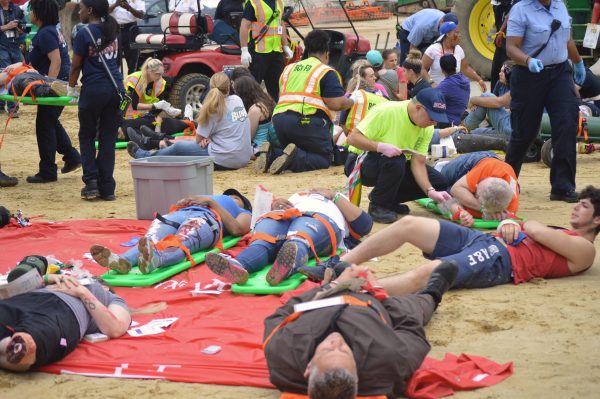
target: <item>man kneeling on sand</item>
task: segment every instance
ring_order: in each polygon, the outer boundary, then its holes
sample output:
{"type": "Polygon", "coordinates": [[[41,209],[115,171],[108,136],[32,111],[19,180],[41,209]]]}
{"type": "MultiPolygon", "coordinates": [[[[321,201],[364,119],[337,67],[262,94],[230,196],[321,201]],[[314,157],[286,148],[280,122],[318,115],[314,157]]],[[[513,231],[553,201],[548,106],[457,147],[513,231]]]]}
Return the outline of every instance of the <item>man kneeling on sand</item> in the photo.
{"type": "MultiPolygon", "coordinates": [[[[579,200],[572,209],[569,222],[572,229],[550,227],[533,220],[518,222],[508,219],[500,223],[495,236],[490,235],[438,219],[407,216],[385,229],[370,237],[340,259],[348,263],[360,264],[378,256],[389,254],[407,243],[418,247],[430,261],[408,272],[382,280],[381,284],[390,294],[397,295],[415,292],[425,286],[433,270],[443,261],[455,261],[459,266],[458,275],[451,288],[483,288],[511,282],[518,284],[537,278],[553,278],[571,276],[584,272],[592,266],[596,251],[593,243],[600,230],[600,190],[589,185],[579,194],[579,200]]],[[[321,279],[327,265],[320,265],[310,271],[309,278],[316,280],[321,279]]],[[[340,274],[340,266],[332,268],[332,272],[340,274]]]]}

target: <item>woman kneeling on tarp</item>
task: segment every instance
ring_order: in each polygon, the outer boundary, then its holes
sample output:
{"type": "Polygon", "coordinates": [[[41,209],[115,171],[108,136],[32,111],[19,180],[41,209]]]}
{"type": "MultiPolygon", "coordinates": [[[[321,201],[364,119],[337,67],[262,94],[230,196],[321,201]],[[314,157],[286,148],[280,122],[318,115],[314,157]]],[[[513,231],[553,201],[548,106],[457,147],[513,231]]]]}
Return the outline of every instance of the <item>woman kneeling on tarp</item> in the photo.
{"type": "Polygon", "coordinates": [[[158,268],[175,264],[187,258],[193,263],[190,254],[213,247],[219,247],[223,235],[242,236],[250,231],[251,211],[251,202],[236,189],[228,189],[222,195],[190,196],[179,201],[176,206],[177,209],[163,216],[157,214],[157,218],[152,222],[145,236],[140,239],[137,246],[121,255],[113,254],[110,249],[100,245],[93,245],[90,249],[91,255],[98,264],[124,274],[128,273],[136,264],[144,275],[150,273],[158,268]]]}

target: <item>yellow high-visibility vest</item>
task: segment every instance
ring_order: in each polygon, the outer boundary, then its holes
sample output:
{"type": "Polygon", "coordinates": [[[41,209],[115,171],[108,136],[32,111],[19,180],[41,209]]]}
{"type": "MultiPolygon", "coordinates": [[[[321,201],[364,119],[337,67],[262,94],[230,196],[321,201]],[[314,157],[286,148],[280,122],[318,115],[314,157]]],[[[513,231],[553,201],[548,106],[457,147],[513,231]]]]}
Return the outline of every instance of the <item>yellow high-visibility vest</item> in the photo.
{"type": "Polygon", "coordinates": [[[303,115],[310,115],[314,114],[319,110],[323,110],[330,120],[334,120],[332,111],[327,108],[321,96],[320,87],[320,81],[327,72],[331,71],[335,71],[341,86],[341,78],[337,72],[332,68],[325,64],[315,57],[310,57],[302,61],[288,65],[284,70],[280,78],[280,95],[279,100],[274,110],[273,115],[290,110],[303,115]]]}
{"type": "MultiPolygon", "coordinates": [[[[139,86],[139,82],[142,72],[138,71],[127,76],[125,80],[125,90],[128,91],[132,89],[136,92],[140,103],[147,104],[152,104],[159,101],[159,97],[164,91],[166,87],[166,81],[162,78],[154,82],[151,93],[142,92],[139,86]]],[[[139,117],[146,112],[135,111],[131,105],[130,105],[125,115],[125,119],[131,119],[139,117]]]]}
{"type": "Polygon", "coordinates": [[[248,41],[254,41],[255,53],[261,53],[282,52],[282,42],[281,38],[284,33],[284,27],[281,18],[284,7],[282,0],[276,0],[276,10],[271,9],[269,5],[262,0],[246,0],[244,3],[244,8],[247,2],[250,2],[255,12],[256,20],[251,22],[248,41]],[[268,26],[264,35],[261,32],[268,22],[268,26]],[[271,19],[274,12],[276,16],[271,19]]]}

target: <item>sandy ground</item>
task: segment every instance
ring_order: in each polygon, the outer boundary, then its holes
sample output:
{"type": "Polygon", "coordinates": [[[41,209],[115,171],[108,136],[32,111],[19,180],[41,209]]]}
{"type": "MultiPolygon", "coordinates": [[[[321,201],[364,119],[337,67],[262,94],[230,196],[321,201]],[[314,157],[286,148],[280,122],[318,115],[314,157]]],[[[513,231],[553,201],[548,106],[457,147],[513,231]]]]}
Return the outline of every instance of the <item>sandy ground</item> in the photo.
{"type": "MultiPolygon", "coordinates": [[[[564,279],[536,281],[518,286],[506,285],[483,290],[465,290],[449,293],[426,329],[433,348],[430,355],[439,358],[447,352],[477,354],[501,362],[514,361],[515,375],[499,385],[472,392],[457,393],[456,398],[596,398],[600,382],[600,309],[600,273],[597,259],[595,266],[583,275],[564,279]]],[[[3,171],[20,179],[18,187],[0,189],[0,203],[12,210],[21,209],[28,215],[42,215],[48,220],[123,218],[135,218],[135,201],[127,151],[117,151],[116,173],[118,201],[114,202],[86,202],[80,199],[81,171],[59,176],[58,182],[44,185],[33,185],[25,182],[25,177],[36,172],[38,159],[34,129],[35,107],[24,106],[19,119],[11,121],[0,156],[3,171]]],[[[123,398],[130,397],[147,398],[278,398],[277,390],[151,381],[85,378],[76,376],[60,376],[42,373],[14,374],[0,372],[0,398],[123,398]]],[[[261,183],[278,195],[287,195],[314,185],[341,189],[345,181],[341,166],[318,172],[275,176],[258,175],[249,167],[238,171],[214,173],[214,193],[232,186],[252,196],[256,184],[261,183]]],[[[566,226],[571,205],[558,202],[549,202],[549,169],[539,163],[524,165],[520,180],[522,191],[521,214],[550,224],[566,226]]],[[[424,260],[415,248],[407,247],[369,264],[382,276],[408,270],[424,260]]],[[[577,182],[580,188],[588,184],[600,185],[598,170],[600,153],[579,156],[577,182]]],[[[62,121],[76,144],[78,126],[75,107],[69,107],[63,114],[62,121]]],[[[427,215],[412,203],[412,214],[427,215]]],[[[388,20],[386,28],[391,29],[396,21],[388,20]]],[[[376,225],[374,231],[381,229],[382,225],[376,225]]]]}

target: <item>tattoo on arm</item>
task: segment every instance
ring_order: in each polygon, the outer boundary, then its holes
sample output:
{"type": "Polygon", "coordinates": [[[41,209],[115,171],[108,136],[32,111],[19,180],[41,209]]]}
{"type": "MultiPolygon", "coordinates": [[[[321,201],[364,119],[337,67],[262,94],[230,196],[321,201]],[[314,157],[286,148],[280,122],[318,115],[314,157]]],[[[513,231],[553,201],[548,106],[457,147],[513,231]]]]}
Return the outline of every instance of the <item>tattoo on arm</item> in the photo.
{"type": "Polygon", "coordinates": [[[97,307],[96,306],[93,302],[93,301],[88,298],[85,298],[81,300],[85,306],[91,310],[93,310],[97,307]]]}

